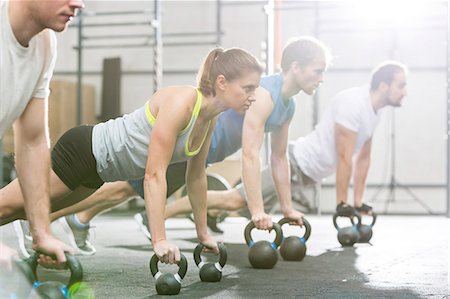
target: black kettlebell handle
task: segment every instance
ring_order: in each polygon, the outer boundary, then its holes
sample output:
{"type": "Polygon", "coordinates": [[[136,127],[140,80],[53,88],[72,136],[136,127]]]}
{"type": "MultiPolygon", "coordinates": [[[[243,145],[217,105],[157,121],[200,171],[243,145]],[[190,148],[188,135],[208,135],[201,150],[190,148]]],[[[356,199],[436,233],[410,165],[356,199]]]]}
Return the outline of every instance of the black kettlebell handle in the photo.
{"type": "MultiPolygon", "coordinates": [[[[68,289],[73,285],[76,283],[81,282],[83,278],[83,271],[82,266],[78,259],[74,256],[68,253],[64,253],[67,261],[65,267],[69,269],[71,273],[69,281],[66,287],[68,289]]],[[[36,270],[37,272],[38,261],[39,255],[43,253],[35,251],[26,261],[29,265],[37,281],[37,277],[36,270]]]]}
{"type": "MultiPolygon", "coordinates": [[[[149,264],[151,273],[154,278],[157,279],[162,274],[159,271],[158,265],[159,259],[156,254],[154,254],[151,259],[149,264]]],[[[186,257],[181,253],[180,254],[181,259],[179,265],[179,269],[177,273],[181,280],[185,277],[187,271],[188,265],[186,257]]]]}
{"type": "Polygon", "coordinates": [[[333,215],[333,223],[335,227],[337,230],[342,229],[338,226],[337,222],[337,218],[340,217],[345,217],[350,219],[352,226],[354,226],[355,224],[355,222],[353,218],[355,217],[358,219],[358,223],[356,224],[358,230],[360,228],[361,224],[361,217],[359,213],[355,213],[354,215],[350,216],[343,216],[336,214],[333,215]]]}
{"type": "MultiPolygon", "coordinates": [[[[218,263],[222,269],[225,265],[227,260],[227,253],[225,245],[222,243],[218,243],[219,253],[219,259],[218,263]]],[[[201,257],[201,253],[204,247],[205,247],[203,244],[199,243],[196,247],[193,254],[196,265],[200,268],[204,265],[204,264],[201,257]]]]}
{"type": "MultiPolygon", "coordinates": [[[[311,226],[309,222],[303,216],[303,222],[305,229],[304,235],[301,237],[299,238],[303,238],[305,242],[309,239],[311,232],[311,226]]],[[[296,220],[295,219],[284,217],[286,218],[282,218],[278,223],[281,227],[285,224],[287,223],[296,222],[296,220]]]]}
{"type": "MultiPolygon", "coordinates": [[[[255,224],[251,221],[250,221],[245,228],[244,232],[244,236],[247,244],[250,248],[251,247],[253,246],[254,242],[251,236],[251,231],[255,228],[256,228],[255,224]]],[[[281,227],[278,223],[274,222],[273,223],[273,228],[271,229],[275,230],[276,234],[275,240],[271,243],[276,246],[274,247],[275,249],[279,247],[283,239],[283,235],[281,227]]],[[[269,232],[271,231],[270,229],[269,232]]]]}

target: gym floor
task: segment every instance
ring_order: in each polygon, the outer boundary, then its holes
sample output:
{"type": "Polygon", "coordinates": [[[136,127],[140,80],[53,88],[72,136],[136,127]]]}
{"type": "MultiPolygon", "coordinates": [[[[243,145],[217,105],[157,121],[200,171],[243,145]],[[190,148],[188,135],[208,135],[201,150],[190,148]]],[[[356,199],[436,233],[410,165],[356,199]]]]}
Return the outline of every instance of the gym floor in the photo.
{"type": "MultiPolygon", "coordinates": [[[[450,236],[450,220],[442,216],[378,216],[371,244],[357,244],[353,247],[342,248],[337,239],[337,233],[332,223],[332,215],[315,216],[307,215],[312,227],[312,233],[307,243],[307,255],[302,262],[287,262],[280,259],[272,270],[252,269],[247,258],[248,249],[243,236],[243,229],[248,222],[246,218],[230,217],[218,225],[224,230],[224,234],[215,236],[226,243],[228,258],[221,282],[215,283],[201,282],[192,255],[193,250],[197,244],[194,225],[190,220],[182,218],[170,219],[166,223],[168,237],[177,244],[188,259],[188,271],[182,282],[179,298],[267,298],[276,297],[295,298],[299,297],[312,298],[450,298],[449,274],[450,236]]],[[[95,219],[91,239],[97,250],[96,255],[80,257],[84,270],[86,289],[75,298],[87,298],[90,289],[96,298],[147,298],[156,296],[155,281],[151,276],[148,265],[152,252],[150,243],[143,235],[134,221],[132,213],[123,211],[105,214],[95,219]]],[[[1,240],[17,248],[17,243],[12,225],[1,227],[1,240]]],[[[67,279],[67,273],[39,270],[42,281],[50,278],[67,279]]],[[[175,266],[159,265],[161,272],[176,272],[175,266]]],[[[283,226],[286,235],[292,233],[302,233],[297,228],[283,226]]],[[[251,235],[257,240],[263,237],[274,238],[256,231],[251,235]]],[[[54,224],[51,228],[58,234],[58,225],[54,224]]]]}

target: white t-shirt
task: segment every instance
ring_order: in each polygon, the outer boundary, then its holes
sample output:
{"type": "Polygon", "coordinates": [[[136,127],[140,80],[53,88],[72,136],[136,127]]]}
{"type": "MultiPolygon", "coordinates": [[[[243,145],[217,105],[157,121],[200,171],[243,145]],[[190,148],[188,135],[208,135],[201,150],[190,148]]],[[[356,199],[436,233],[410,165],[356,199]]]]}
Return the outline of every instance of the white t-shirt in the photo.
{"type": "Polygon", "coordinates": [[[8,1],[0,1],[0,139],[6,129],[12,125],[17,118],[21,115],[28,103],[33,97],[41,99],[47,100],[50,92],[49,87],[50,80],[52,76],[56,58],[56,37],[54,32],[48,29],[44,30],[30,40],[28,48],[20,45],[15,36],[10,25],[8,13],[8,1]]]}
{"type": "Polygon", "coordinates": [[[357,133],[357,138],[354,150],[354,154],[358,152],[366,141],[371,138],[380,119],[382,109],[375,113],[369,97],[369,86],[366,85],[358,87],[350,88],[339,93],[334,97],[314,130],[305,137],[297,140],[294,145],[294,155],[299,166],[306,175],[317,182],[334,173],[336,168],[337,156],[335,140],[335,124],[337,123],[357,133]]]}

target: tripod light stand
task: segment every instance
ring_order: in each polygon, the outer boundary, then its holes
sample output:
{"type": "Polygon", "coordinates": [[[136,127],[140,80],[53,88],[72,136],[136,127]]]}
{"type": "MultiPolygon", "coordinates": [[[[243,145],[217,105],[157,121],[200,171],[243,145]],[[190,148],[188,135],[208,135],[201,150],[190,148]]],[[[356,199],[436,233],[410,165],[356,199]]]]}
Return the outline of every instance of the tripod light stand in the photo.
{"type": "Polygon", "coordinates": [[[395,116],[395,112],[393,109],[391,112],[391,169],[389,182],[380,186],[375,192],[369,202],[374,202],[377,198],[377,197],[383,189],[388,189],[388,196],[385,202],[385,206],[384,213],[386,214],[390,204],[396,202],[396,190],[401,189],[405,191],[411,196],[413,200],[423,207],[429,214],[434,214],[428,206],[416,195],[412,191],[409,187],[399,182],[395,177],[396,173],[396,135],[395,116]]]}

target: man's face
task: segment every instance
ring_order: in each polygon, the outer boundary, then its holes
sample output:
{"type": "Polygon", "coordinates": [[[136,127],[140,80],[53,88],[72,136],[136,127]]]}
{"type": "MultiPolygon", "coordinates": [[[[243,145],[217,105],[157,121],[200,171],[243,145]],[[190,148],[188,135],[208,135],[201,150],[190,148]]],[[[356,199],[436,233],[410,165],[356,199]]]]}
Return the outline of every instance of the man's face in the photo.
{"type": "Polygon", "coordinates": [[[324,73],[326,70],[327,65],[325,56],[322,54],[317,56],[311,63],[305,66],[298,66],[299,70],[297,74],[297,82],[300,87],[302,91],[309,95],[313,95],[315,91],[320,85],[323,81],[324,73]]]}
{"type": "Polygon", "coordinates": [[[77,10],[84,7],[84,0],[45,0],[41,1],[29,1],[30,11],[35,21],[43,28],[49,28],[57,32],[60,32],[66,29],[68,22],[77,14],[77,10]]]}
{"type": "Polygon", "coordinates": [[[398,72],[394,77],[394,79],[387,89],[386,98],[386,104],[391,106],[398,107],[402,105],[402,99],[407,95],[406,84],[407,84],[406,79],[406,74],[403,72],[398,72]]]}

